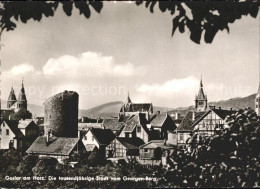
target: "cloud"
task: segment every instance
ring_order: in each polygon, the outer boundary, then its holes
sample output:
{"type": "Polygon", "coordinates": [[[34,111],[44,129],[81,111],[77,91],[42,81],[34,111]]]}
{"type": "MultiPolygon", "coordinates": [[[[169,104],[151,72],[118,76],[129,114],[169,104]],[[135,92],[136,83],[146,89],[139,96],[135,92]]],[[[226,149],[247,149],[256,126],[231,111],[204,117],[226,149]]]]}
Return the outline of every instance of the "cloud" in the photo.
{"type": "Polygon", "coordinates": [[[129,63],[123,64],[115,64],[113,56],[104,56],[100,53],[92,52],[84,52],[77,56],[77,57],[69,55],[65,55],[57,58],[50,58],[47,62],[43,67],[43,74],[47,76],[58,76],[63,75],[75,77],[92,77],[113,76],[130,76],[134,74],[134,68],[133,64],[129,63]]]}
{"type": "Polygon", "coordinates": [[[154,84],[150,85],[146,84],[142,84],[141,86],[137,88],[137,91],[144,93],[151,94],[149,95],[163,96],[184,94],[187,95],[192,94],[193,96],[198,89],[199,84],[199,80],[198,79],[191,76],[189,77],[188,77],[180,79],[173,79],[162,84],[154,84]]]}
{"type": "Polygon", "coordinates": [[[31,65],[27,63],[23,63],[25,64],[16,65],[18,66],[13,66],[10,70],[6,71],[5,70],[3,74],[6,74],[10,75],[10,74],[14,76],[19,75],[23,75],[29,73],[33,73],[35,70],[35,68],[31,65]]]}

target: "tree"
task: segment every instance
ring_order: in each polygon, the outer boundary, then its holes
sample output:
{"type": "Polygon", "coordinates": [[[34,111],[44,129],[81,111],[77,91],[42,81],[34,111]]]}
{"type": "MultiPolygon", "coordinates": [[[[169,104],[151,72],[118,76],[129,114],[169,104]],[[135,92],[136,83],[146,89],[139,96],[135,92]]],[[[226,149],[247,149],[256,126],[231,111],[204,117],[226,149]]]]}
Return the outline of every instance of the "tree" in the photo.
{"type": "MultiPolygon", "coordinates": [[[[152,14],[156,4],[162,12],[169,12],[173,17],[172,36],[178,28],[181,33],[184,33],[187,28],[190,32],[190,39],[194,42],[199,44],[204,32],[204,41],[211,44],[218,31],[227,30],[229,33],[229,28],[228,24],[234,23],[237,20],[242,18],[240,17],[249,15],[256,18],[259,10],[260,2],[256,0],[241,2],[237,0],[206,1],[200,2],[187,1],[183,2],[179,1],[153,1],[149,0],[145,2],[145,7],[149,9],[152,14]]],[[[100,13],[103,7],[103,2],[97,1],[57,1],[53,2],[39,1],[29,1],[17,2],[10,1],[6,2],[1,2],[2,6],[0,8],[0,28],[1,26],[0,36],[4,30],[8,31],[16,29],[16,23],[12,21],[13,17],[16,21],[21,20],[24,24],[31,18],[39,22],[43,16],[48,17],[53,16],[58,6],[61,5],[67,16],[71,16],[73,7],[79,10],[79,13],[84,15],[88,19],[91,15],[91,11],[90,7],[94,9],[96,12],[100,13]]],[[[144,0],[139,0],[135,2],[138,5],[144,4],[144,0]]]]}
{"type": "Polygon", "coordinates": [[[42,176],[46,177],[51,176],[56,176],[56,166],[58,163],[57,159],[53,158],[47,158],[39,160],[33,169],[32,169],[34,177],[35,176],[42,176]]]}
{"type": "Polygon", "coordinates": [[[32,113],[29,111],[25,109],[22,108],[17,111],[19,112],[16,112],[10,115],[11,116],[10,119],[13,120],[29,119],[33,118],[32,117],[32,113]]]}

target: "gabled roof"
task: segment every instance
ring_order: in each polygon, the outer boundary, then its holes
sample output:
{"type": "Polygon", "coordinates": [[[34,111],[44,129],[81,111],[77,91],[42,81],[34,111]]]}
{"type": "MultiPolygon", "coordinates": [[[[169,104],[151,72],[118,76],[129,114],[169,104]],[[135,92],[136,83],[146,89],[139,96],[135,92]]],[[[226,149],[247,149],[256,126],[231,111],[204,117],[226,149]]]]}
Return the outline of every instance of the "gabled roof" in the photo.
{"type": "Polygon", "coordinates": [[[116,131],[120,130],[120,129],[124,123],[118,122],[118,119],[104,119],[102,123],[102,126],[106,129],[111,129],[112,131],[116,131]]]}
{"type": "Polygon", "coordinates": [[[215,109],[211,109],[209,110],[198,119],[197,120],[193,122],[193,124],[192,128],[202,120],[212,111],[218,115],[222,120],[226,120],[225,119],[227,116],[232,114],[236,112],[236,111],[231,110],[215,109]]]}
{"type": "Polygon", "coordinates": [[[18,124],[18,128],[20,129],[24,129],[32,123],[30,122],[34,122],[33,121],[32,119],[27,119],[25,120],[20,120],[18,124]]]}
{"type": "Polygon", "coordinates": [[[111,141],[113,141],[115,137],[114,133],[109,129],[104,129],[92,128],[89,130],[93,135],[94,137],[100,145],[107,145],[111,143],[111,141]]]}
{"type": "Polygon", "coordinates": [[[151,121],[151,124],[154,126],[162,126],[163,125],[165,121],[168,116],[168,114],[166,113],[162,113],[158,115],[151,121]]]}
{"type": "Polygon", "coordinates": [[[18,121],[8,120],[3,121],[5,122],[14,134],[15,136],[15,138],[25,138],[25,137],[21,131],[18,127],[18,121]]]}
{"type": "Polygon", "coordinates": [[[79,142],[79,138],[75,138],[57,137],[49,137],[49,142],[47,146],[46,141],[47,143],[47,137],[45,136],[39,136],[33,143],[26,152],[26,153],[33,154],[37,154],[56,155],[69,155],[74,148],[77,144],[79,142]]]}
{"type": "Polygon", "coordinates": [[[142,139],[138,138],[130,138],[120,137],[115,138],[124,146],[128,149],[139,149],[140,146],[144,144],[144,141],[142,139]]]}
{"type": "Polygon", "coordinates": [[[146,125],[148,122],[145,116],[145,114],[139,113],[138,114],[132,115],[128,120],[126,123],[124,130],[126,132],[132,132],[137,125],[139,125],[143,126],[143,127],[146,131],[146,125]]]}
{"type": "Polygon", "coordinates": [[[152,140],[147,143],[141,146],[140,145],[140,149],[155,149],[159,147],[159,148],[166,149],[173,149],[174,147],[175,146],[165,144],[165,141],[163,140],[152,140]]]}
{"type": "Polygon", "coordinates": [[[237,111],[231,110],[217,109],[212,109],[212,111],[214,111],[220,118],[224,120],[227,116],[232,114],[236,112],[237,111]]]}
{"type": "Polygon", "coordinates": [[[188,131],[193,130],[193,127],[192,126],[194,122],[200,118],[206,113],[204,112],[195,112],[189,111],[191,112],[188,112],[182,121],[179,126],[176,130],[179,131],[188,131]],[[193,121],[193,112],[195,114],[195,118],[193,121]]]}

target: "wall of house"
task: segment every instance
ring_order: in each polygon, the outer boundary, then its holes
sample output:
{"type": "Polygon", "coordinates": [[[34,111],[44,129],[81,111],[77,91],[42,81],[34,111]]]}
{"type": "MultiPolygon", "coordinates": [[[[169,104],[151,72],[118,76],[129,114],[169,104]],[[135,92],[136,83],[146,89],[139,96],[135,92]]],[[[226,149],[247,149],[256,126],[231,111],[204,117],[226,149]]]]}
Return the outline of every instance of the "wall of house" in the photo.
{"type": "Polygon", "coordinates": [[[106,157],[126,157],[126,148],[116,139],[114,139],[106,148],[106,157]]]}
{"type": "Polygon", "coordinates": [[[84,137],[83,136],[82,141],[84,145],[84,146],[89,145],[95,145],[99,150],[100,146],[98,142],[97,142],[93,135],[91,131],[88,131],[84,137]]]}
{"type": "Polygon", "coordinates": [[[149,139],[148,135],[141,125],[139,126],[139,125],[135,128],[134,132],[136,133],[136,137],[141,138],[146,144],[149,140],[149,139]],[[142,128],[141,129],[139,133],[137,127],[138,127],[142,128]]]}
{"type": "Polygon", "coordinates": [[[154,149],[141,149],[143,148],[139,149],[140,157],[140,159],[150,159],[154,157],[154,149]]]}
{"type": "Polygon", "coordinates": [[[187,132],[183,131],[179,132],[181,131],[177,132],[177,145],[182,145],[186,143],[187,139],[191,137],[190,135],[191,131],[185,131],[187,132]]]}
{"type": "Polygon", "coordinates": [[[207,116],[198,123],[195,127],[196,131],[198,129],[197,135],[198,134],[200,136],[210,136],[214,134],[215,132],[216,127],[220,126],[221,125],[223,126],[227,124],[214,112],[212,110],[207,116]]]}
{"type": "Polygon", "coordinates": [[[5,122],[4,121],[1,125],[0,129],[1,129],[0,139],[1,139],[0,149],[9,149],[9,144],[11,140],[13,140],[14,148],[17,149],[17,141],[18,140],[14,139],[15,135],[5,122]],[[8,136],[6,130],[9,130],[9,134],[8,136]]]}

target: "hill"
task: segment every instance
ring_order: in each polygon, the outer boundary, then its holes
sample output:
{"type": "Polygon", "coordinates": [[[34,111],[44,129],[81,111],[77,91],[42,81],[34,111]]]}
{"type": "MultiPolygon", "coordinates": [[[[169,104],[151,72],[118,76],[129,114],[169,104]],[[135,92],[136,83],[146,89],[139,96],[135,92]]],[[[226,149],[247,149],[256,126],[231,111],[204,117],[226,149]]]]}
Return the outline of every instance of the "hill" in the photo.
{"type": "MultiPolygon", "coordinates": [[[[123,103],[124,102],[118,101],[114,101],[116,102],[111,102],[103,104],[87,110],[79,110],[79,117],[86,116],[92,118],[103,117],[101,118],[117,117],[119,111],[123,103]]],[[[232,108],[236,110],[247,107],[251,107],[253,110],[254,108],[255,93],[251,95],[246,97],[240,98],[233,98],[228,100],[224,100],[216,102],[209,102],[209,105],[213,105],[217,107],[221,107],[224,109],[228,109],[232,108]]],[[[185,115],[186,113],[194,108],[194,106],[183,107],[177,108],[168,108],[164,107],[154,106],[154,112],[158,111],[163,112],[167,112],[167,110],[169,114],[173,113],[178,112],[182,115],[185,115]]],[[[31,104],[28,104],[28,110],[37,115],[38,116],[43,116],[43,106],[31,104]]],[[[2,99],[2,108],[6,108],[6,101],[2,99]]]]}
{"type": "MultiPolygon", "coordinates": [[[[223,109],[229,109],[231,108],[235,110],[243,109],[247,107],[252,107],[250,108],[254,109],[254,103],[256,95],[257,94],[252,94],[252,95],[245,97],[241,98],[239,97],[226,100],[219,101],[215,102],[209,102],[208,105],[211,106],[221,107],[223,109]]],[[[171,111],[169,111],[170,115],[172,113],[178,112],[182,115],[184,115],[189,111],[190,111],[195,107],[193,106],[188,106],[190,107],[185,107],[177,108],[171,111]]]]}

